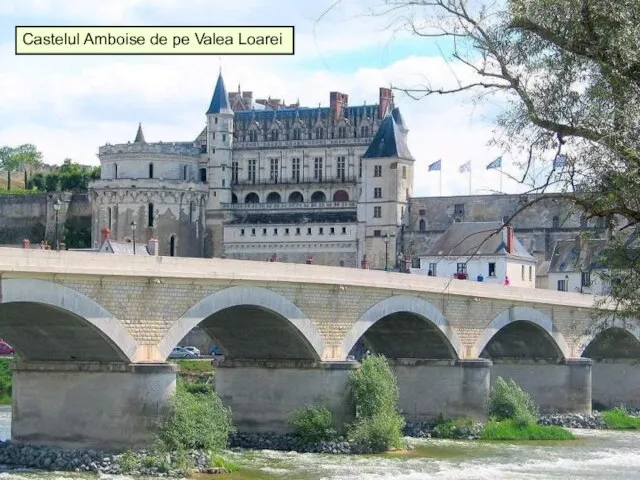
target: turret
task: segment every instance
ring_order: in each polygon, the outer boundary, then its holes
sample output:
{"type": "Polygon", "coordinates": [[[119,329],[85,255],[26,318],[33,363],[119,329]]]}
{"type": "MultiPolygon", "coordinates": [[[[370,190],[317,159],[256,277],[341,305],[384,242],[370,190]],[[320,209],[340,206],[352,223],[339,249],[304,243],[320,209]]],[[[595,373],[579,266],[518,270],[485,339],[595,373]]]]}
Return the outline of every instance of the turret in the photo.
{"type": "Polygon", "coordinates": [[[231,203],[232,158],[233,136],[233,125],[234,113],[231,108],[229,98],[220,72],[207,114],[207,144],[209,191],[209,202],[208,209],[220,210],[222,203],[231,203]]]}

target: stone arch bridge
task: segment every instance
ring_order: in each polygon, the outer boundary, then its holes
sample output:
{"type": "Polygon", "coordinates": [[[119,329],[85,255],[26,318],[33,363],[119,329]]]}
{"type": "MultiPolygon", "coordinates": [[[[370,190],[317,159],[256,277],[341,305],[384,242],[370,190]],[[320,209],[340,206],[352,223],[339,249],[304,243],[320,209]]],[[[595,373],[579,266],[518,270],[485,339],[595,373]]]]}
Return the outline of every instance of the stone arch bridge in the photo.
{"type": "Polygon", "coordinates": [[[223,348],[226,358],[216,371],[216,391],[232,407],[238,429],[285,430],[289,412],[305,404],[322,403],[330,407],[339,419],[349,419],[347,375],[360,365],[349,356],[361,347],[389,357],[397,374],[403,412],[412,420],[465,415],[484,417],[491,382],[499,376],[514,378],[548,411],[590,411],[592,403],[640,405],[640,322],[615,320],[610,311],[594,309],[594,298],[588,295],[482,284],[477,282],[335,267],[232,260],[129,256],[0,248],[0,336],[13,345],[21,360],[14,369],[12,438],[19,441],[103,447],[142,445],[149,441],[153,425],[175,389],[175,367],[166,361],[172,348],[198,324],[223,348]]]}

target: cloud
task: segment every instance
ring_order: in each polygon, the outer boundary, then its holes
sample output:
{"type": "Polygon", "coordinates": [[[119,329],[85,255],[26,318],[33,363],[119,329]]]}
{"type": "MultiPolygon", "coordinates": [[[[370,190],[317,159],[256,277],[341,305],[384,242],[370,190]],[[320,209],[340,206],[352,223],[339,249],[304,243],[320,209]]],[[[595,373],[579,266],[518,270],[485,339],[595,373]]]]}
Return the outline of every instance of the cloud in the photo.
{"type": "MultiPolygon", "coordinates": [[[[107,57],[13,57],[13,45],[0,46],[0,84],[4,86],[0,91],[0,144],[36,143],[49,163],[60,163],[66,157],[85,163],[97,164],[96,152],[101,144],[131,141],[141,120],[148,141],[177,141],[194,139],[204,127],[206,110],[220,66],[219,58],[211,56],[107,57]]],[[[393,34],[356,16],[357,9],[347,2],[342,10],[333,11],[313,30],[314,22],[329,2],[319,3],[312,8],[304,2],[282,0],[276,3],[290,8],[281,10],[272,2],[250,0],[253,10],[244,3],[227,5],[226,23],[242,23],[242,18],[252,18],[251,24],[296,24],[296,57],[223,57],[222,64],[228,90],[235,90],[240,83],[243,90],[252,90],[257,97],[278,97],[292,103],[298,98],[304,106],[328,105],[329,91],[336,90],[349,94],[349,104],[376,103],[379,87],[390,85],[408,87],[426,83],[452,85],[458,80],[466,80],[468,74],[447,64],[429,44],[413,51],[425,53],[358,68],[358,54],[365,48],[388,45],[393,34]],[[351,62],[353,67],[335,70],[327,67],[338,53],[351,62]]],[[[470,159],[474,164],[473,191],[499,188],[499,174],[483,167],[501,153],[486,147],[492,133],[491,121],[500,103],[473,104],[469,95],[431,97],[418,101],[397,93],[396,100],[410,129],[409,146],[416,159],[414,195],[437,195],[439,191],[439,174],[427,171],[427,164],[443,158],[442,194],[468,194],[468,176],[458,174],[458,165],[470,159]]],[[[204,21],[213,14],[210,2],[203,0],[184,1],[180,0],[115,0],[111,2],[36,0],[17,0],[0,3],[0,14],[17,17],[31,10],[36,18],[50,18],[50,24],[67,18],[68,22],[107,23],[119,13],[124,21],[134,19],[153,8],[146,20],[168,24],[178,21],[187,14],[204,21]]],[[[502,187],[514,191],[516,185],[505,180],[502,187]]]]}

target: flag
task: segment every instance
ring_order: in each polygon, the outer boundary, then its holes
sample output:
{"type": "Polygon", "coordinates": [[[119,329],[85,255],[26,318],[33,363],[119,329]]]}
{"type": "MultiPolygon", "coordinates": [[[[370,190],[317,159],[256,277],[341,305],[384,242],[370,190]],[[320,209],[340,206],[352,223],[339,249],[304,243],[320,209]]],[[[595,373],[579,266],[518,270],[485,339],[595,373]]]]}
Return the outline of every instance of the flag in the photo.
{"type": "Polygon", "coordinates": [[[428,166],[428,171],[440,171],[441,169],[441,159],[433,163],[428,166]]]}
{"type": "Polygon", "coordinates": [[[560,154],[556,156],[553,162],[553,167],[555,168],[559,168],[565,166],[567,160],[565,156],[560,154]]]}
{"type": "Polygon", "coordinates": [[[500,156],[493,161],[488,164],[486,168],[487,170],[490,169],[502,168],[502,157],[500,156]]]}
{"type": "Polygon", "coordinates": [[[471,162],[469,161],[463,164],[459,167],[459,171],[460,173],[469,172],[471,171],[471,162]]]}

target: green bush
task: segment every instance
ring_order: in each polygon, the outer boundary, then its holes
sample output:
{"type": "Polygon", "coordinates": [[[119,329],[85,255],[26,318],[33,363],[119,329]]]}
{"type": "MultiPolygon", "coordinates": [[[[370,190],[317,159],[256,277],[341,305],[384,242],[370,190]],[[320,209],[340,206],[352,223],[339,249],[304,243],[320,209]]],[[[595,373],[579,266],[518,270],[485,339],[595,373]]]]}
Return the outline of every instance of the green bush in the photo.
{"type": "Polygon", "coordinates": [[[213,392],[203,393],[190,393],[184,381],[180,380],[177,384],[176,394],[174,407],[159,429],[159,439],[169,450],[176,451],[192,449],[199,449],[217,451],[224,449],[227,445],[229,436],[234,430],[232,423],[232,417],[230,409],[224,406],[217,395],[213,392]]]}
{"type": "Polygon", "coordinates": [[[476,435],[481,428],[479,423],[468,417],[461,417],[453,419],[445,419],[440,415],[432,431],[432,435],[437,438],[445,438],[452,439],[467,438],[476,435]]]}
{"type": "Polygon", "coordinates": [[[506,381],[498,377],[492,389],[490,398],[489,415],[496,420],[512,420],[521,425],[536,425],[539,414],[538,409],[529,394],[521,389],[512,378],[506,381]]]}
{"type": "Polygon", "coordinates": [[[574,435],[562,427],[558,426],[544,426],[535,424],[523,425],[512,419],[509,419],[498,422],[494,421],[488,423],[483,429],[481,435],[481,439],[486,440],[508,440],[512,441],[521,440],[570,440],[575,439],[574,435]]]}
{"type": "Polygon", "coordinates": [[[359,369],[351,374],[349,379],[356,417],[355,422],[350,426],[349,436],[354,442],[376,451],[384,451],[393,447],[398,448],[402,447],[402,432],[406,422],[398,410],[399,393],[395,376],[386,359],[382,356],[367,356],[363,361],[359,369]]]}
{"type": "Polygon", "coordinates": [[[331,413],[325,406],[308,406],[295,410],[291,416],[290,422],[296,435],[306,444],[322,442],[331,440],[336,436],[336,432],[333,426],[333,418],[331,413]]]}
{"type": "Polygon", "coordinates": [[[622,430],[627,429],[640,429],[640,417],[630,415],[625,408],[619,407],[602,413],[602,419],[610,429],[618,429],[622,430]]]}

